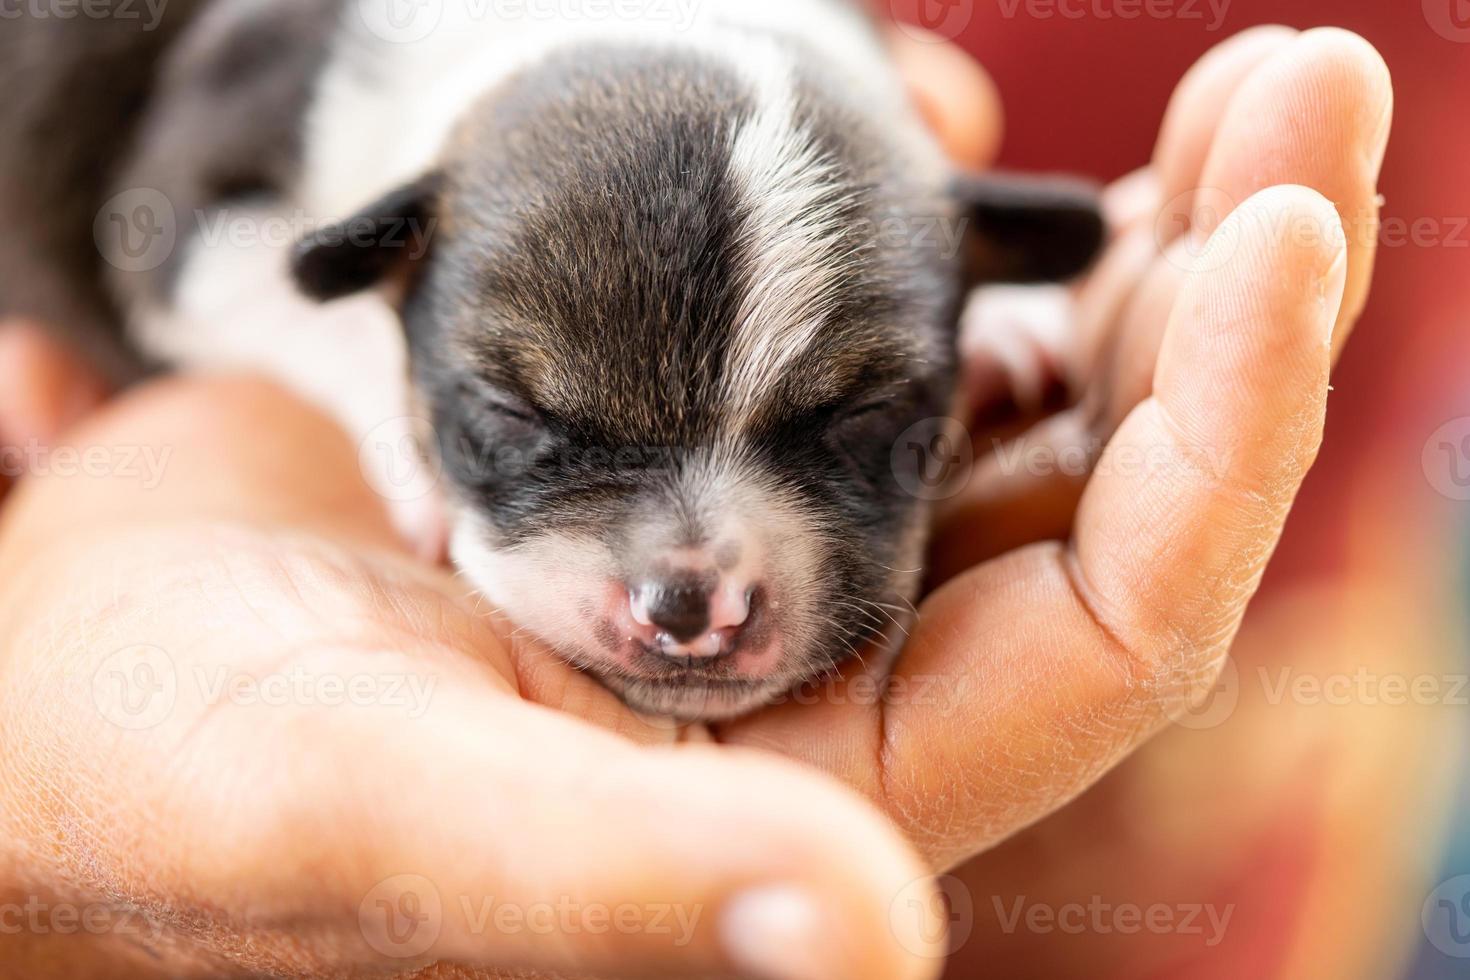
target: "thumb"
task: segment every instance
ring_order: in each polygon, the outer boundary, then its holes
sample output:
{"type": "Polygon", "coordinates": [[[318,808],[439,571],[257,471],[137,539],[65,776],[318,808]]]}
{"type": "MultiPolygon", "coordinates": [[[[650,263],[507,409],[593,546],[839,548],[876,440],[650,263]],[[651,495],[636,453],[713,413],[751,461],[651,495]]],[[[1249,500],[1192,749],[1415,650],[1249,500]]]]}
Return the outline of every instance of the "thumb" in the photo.
{"type": "Polygon", "coordinates": [[[710,746],[642,749],[558,714],[499,694],[489,712],[483,695],[454,706],[442,690],[412,738],[378,725],[355,734],[355,756],[372,760],[372,776],[358,771],[331,787],[329,772],[309,774],[314,799],[363,799],[360,832],[340,822],[344,808],[335,803],[329,841],[358,841],[327,864],[358,868],[343,893],[327,896],[327,905],[353,909],[368,962],[449,960],[473,965],[639,976],[735,975],[773,980],[898,979],[936,976],[945,950],[945,931],[933,885],[912,849],[874,809],[838,784],[774,756],[710,746]]]}
{"type": "Polygon", "coordinates": [[[13,321],[0,322],[0,435],[0,444],[21,445],[31,441],[46,444],[54,440],[60,432],[103,400],[106,385],[95,370],[31,322],[13,321]]]}

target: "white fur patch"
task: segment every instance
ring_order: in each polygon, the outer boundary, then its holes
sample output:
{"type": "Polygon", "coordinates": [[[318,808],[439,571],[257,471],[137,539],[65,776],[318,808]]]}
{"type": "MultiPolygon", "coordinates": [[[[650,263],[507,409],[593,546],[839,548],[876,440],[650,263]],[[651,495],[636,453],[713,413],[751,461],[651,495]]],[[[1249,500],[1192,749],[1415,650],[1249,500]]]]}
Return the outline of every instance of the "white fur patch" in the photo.
{"type": "Polygon", "coordinates": [[[759,55],[740,66],[757,88],[757,112],[732,137],[730,174],[748,216],[743,230],[754,273],[740,304],[726,367],[726,399],[733,431],[744,428],[794,360],[813,343],[838,294],[840,270],[831,257],[841,234],[833,168],[794,117],[791,66],[776,45],[748,45],[742,53],[759,55]]]}
{"type": "Polygon", "coordinates": [[[344,217],[399,185],[419,176],[432,165],[456,121],[477,101],[511,74],[568,46],[584,42],[662,44],[690,49],[740,65],[749,61],[746,45],[765,46],[771,34],[793,37],[821,52],[841,80],[854,105],[883,117],[905,135],[907,146],[925,142],[902,86],[863,15],[847,0],[619,0],[609,8],[548,0],[432,0],[412,10],[412,30],[397,36],[369,13],[385,3],[411,5],[415,0],[345,0],[343,18],[330,60],[319,82],[307,126],[306,177],[299,201],[321,217],[344,217]]]}
{"type": "MultiPolygon", "coordinates": [[[[279,383],[333,416],[358,446],[371,433],[409,413],[407,352],[397,314],[379,294],[369,292],[321,305],[300,295],[288,272],[288,247],[300,216],[284,208],[237,207],[199,218],[200,225],[179,246],[187,249],[169,308],[132,311],[129,330],[134,342],[153,356],[202,372],[259,373],[279,383]]],[[[426,491],[386,501],[400,530],[415,543],[430,532],[435,518],[432,499],[426,491]]]]}

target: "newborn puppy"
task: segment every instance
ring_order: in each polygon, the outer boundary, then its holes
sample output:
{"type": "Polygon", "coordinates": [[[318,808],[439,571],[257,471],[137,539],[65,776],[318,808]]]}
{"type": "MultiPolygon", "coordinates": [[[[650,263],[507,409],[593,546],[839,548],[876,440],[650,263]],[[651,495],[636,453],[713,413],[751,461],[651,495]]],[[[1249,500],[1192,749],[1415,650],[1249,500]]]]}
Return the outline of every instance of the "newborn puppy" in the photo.
{"type": "Polygon", "coordinates": [[[358,435],[414,406],[438,464],[453,561],[491,603],[640,709],[690,719],[724,719],[762,705],[875,641],[888,648],[920,580],[926,521],[926,451],[955,398],[955,322],[964,291],[980,282],[1056,280],[1081,271],[1101,244],[1102,226],[1091,192],[1068,183],[955,174],[918,118],[865,10],[842,0],[657,0],[613,6],[612,19],[581,15],[596,5],[443,1],[395,21],[390,0],[265,0],[210,8],[172,51],[121,187],[161,189],[175,212],[202,216],[160,267],[113,274],[135,338],[148,349],[183,364],[266,367],[331,406],[358,435]],[[209,215],[225,223],[240,216],[308,215],[298,243],[208,241],[209,215]],[[411,394],[397,386],[397,330],[405,339],[411,394]]]}

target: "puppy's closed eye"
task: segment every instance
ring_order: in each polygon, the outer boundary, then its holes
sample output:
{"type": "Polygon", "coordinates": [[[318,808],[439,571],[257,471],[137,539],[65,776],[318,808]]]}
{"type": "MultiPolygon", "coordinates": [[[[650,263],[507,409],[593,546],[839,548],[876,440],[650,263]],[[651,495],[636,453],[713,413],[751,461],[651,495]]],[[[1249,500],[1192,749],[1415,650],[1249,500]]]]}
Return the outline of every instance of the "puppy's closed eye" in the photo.
{"type": "Polygon", "coordinates": [[[468,382],[461,386],[466,405],[469,410],[487,414],[496,418],[524,423],[529,426],[545,427],[545,419],[539,410],[528,401],[498,388],[479,382],[468,382]]]}

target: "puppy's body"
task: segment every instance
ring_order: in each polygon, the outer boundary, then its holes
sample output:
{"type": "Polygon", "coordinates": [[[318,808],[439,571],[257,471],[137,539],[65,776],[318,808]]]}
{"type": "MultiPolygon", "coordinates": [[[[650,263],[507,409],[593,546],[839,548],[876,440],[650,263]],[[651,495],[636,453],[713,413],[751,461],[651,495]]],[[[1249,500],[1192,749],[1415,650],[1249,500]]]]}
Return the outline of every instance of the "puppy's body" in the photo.
{"type": "Polygon", "coordinates": [[[911,109],[865,13],[841,0],[706,0],[691,6],[650,2],[639,17],[601,22],[534,15],[574,9],[447,0],[433,24],[381,18],[372,4],[265,0],[213,6],[193,22],[168,57],[121,190],[154,189],[177,218],[177,247],[145,269],[125,251],[110,254],[132,336],[152,354],[194,367],[262,368],[326,405],[360,436],[409,411],[409,375],[445,473],[456,562],[494,603],[639,706],[686,717],[726,717],[766,701],[878,635],[916,588],[926,512],[901,435],[947,412],[954,388],[954,322],[968,256],[972,273],[1030,280],[1072,273],[1088,259],[1101,231],[1089,202],[1063,190],[1021,195],[954,178],[911,109]],[[289,236],[259,234],[273,221],[305,238],[293,253],[289,236]]]}

